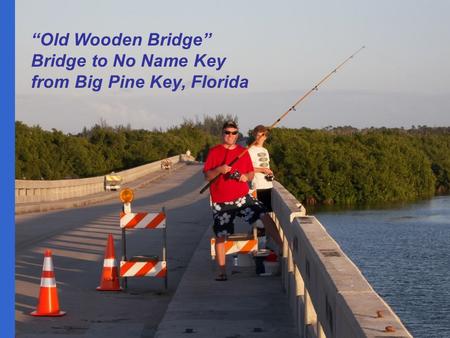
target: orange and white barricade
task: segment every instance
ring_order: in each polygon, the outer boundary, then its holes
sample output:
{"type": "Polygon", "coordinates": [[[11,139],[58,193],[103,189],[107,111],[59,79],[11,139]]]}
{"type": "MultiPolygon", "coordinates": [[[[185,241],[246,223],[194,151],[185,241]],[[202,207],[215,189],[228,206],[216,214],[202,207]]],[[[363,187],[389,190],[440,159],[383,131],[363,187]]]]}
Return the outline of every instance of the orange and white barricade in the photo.
{"type": "MultiPolygon", "coordinates": [[[[247,254],[258,251],[258,241],[256,233],[256,228],[253,229],[253,234],[235,234],[228,236],[224,244],[225,246],[225,255],[229,255],[231,254],[235,255],[240,254],[247,254]]],[[[211,257],[214,261],[216,255],[215,248],[215,238],[211,238],[211,257]]]]}
{"type": "Polygon", "coordinates": [[[167,255],[167,250],[166,215],[165,208],[162,208],[162,211],[158,213],[121,213],[120,218],[120,226],[122,230],[122,259],[120,262],[119,276],[123,279],[123,288],[126,289],[127,285],[127,278],[134,277],[151,277],[164,278],[164,283],[165,289],[167,289],[168,283],[167,263],[166,259],[167,255]],[[127,259],[126,248],[126,231],[134,229],[145,229],[149,230],[158,229],[162,229],[163,233],[162,246],[162,257],[156,256],[133,256],[127,259]]]}
{"type": "Polygon", "coordinates": [[[166,225],[166,216],[164,211],[158,213],[122,213],[120,220],[120,227],[123,229],[165,229],[166,225]]]}
{"type": "Polygon", "coordinates": [[[167,272],[166,261],[159,261],[158,258],[154,258],[142,256],[133,256],[130,260],[126,261],[121,261],[120,271],[121,273],[121,277],[166,277],[167,272]]]}

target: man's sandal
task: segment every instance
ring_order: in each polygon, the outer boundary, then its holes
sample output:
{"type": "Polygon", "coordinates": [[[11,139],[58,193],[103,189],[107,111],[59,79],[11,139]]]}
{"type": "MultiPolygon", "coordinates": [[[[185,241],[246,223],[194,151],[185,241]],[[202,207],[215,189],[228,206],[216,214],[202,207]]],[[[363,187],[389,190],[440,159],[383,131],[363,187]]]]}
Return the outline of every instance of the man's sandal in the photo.
{"type": "Polygon", "coordinates": [[[227,281],[227,275],[224,273],[222,273],[218,275],[215,279],[217,281],[227,281]]]}

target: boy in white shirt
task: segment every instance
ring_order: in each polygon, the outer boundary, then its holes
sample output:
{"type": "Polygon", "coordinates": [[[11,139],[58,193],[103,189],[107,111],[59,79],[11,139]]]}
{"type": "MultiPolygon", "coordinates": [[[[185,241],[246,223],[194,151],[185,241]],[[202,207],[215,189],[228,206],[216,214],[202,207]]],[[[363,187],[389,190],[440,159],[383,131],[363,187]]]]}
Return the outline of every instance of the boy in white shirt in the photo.
{"type": "Polygon", "coordinates": [[[264,148],[264,143],[267,138],[268,130],[264,125],[257,125],[254,129],[252,133],[255,139],[254,145],[248,149],[253,165],[255,174],[252,183],[252,189],[256,191],[256,198],[265,205],[267,212],[272,212],[271,199],[271,193],[273,186],[272,182],[274,177],[271,169],[270,168],[270,159],[269,154],[266,148],[264,148]]]}

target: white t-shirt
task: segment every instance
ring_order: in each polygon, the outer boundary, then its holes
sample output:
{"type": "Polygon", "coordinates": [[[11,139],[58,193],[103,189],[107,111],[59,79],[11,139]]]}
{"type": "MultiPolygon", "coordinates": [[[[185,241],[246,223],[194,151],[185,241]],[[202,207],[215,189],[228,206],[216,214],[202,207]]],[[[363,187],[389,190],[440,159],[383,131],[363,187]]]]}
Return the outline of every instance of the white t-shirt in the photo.
{"type": "MultiPolygon", "coordinates": [[[[270,161],[269,154],[266,148],[255,146],[251,146],[248,151],[252,161],[254,168],[270,168],[270,161]]],[[[263,173],[259,173],[255,172],[254,178],[252,181],[252,189],[268,189],[273,188],[273,183],[270,181],[268,181],[264,178],[265,174],[263,173]]]]}

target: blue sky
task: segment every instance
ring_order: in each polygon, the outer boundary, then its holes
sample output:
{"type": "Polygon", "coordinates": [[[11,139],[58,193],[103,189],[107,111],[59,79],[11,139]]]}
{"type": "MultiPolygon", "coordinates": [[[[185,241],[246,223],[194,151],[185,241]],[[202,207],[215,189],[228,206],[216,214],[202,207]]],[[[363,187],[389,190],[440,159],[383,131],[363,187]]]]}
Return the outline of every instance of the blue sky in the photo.
{"type": "MultiPolygon", "coordinates": [[[[87,1],[65,2],[53,0],[33,1],[16,1],[16,119],[48,129],[54,128],[75,133],[104,119],[111,125],[130,124],[134,128],[165,128],[182,122],[183,118],[192,118],[221,113],[237,115],[244,130],[259,124],[270,124],[306,91],[344,59],[364,44],[368,47],[283,121],[282,126],[322,128],[326,126],[351,125],[357,127],[409,127],[413,125],[450,126],[450,24],[448,19],[450,1],[395,0],[361,1],[352,0],[336,1],[200,1],[163,3],[159,1],[87,1]],[[96,54],[110,55],[124,52],[138,57],[143,53],[192,56],[199,52],[228,58],[224,69],[215,76],[239,74],[249,79],[249,88],[244,90],[189,90],[173,93],[161,89],[107,90],[97,93],[87,90],[57,90],[31,89],[31,77],[37,73],[48,76],[65,74],[49,69],[32,70],[30,66],[33,53],[56,54],[66,53],[89,56],[96,54]],[[184,52],[177,48],[103,48],[41,47],[32,36],[36,32],[91,32],[101,35],[110,35],[120,32],[131,35],[146,35],[151,32],[196,34],[213,33],[213,37],[199,49],[184,52]]],[[[191,68],[177,70],[127,69],[120,72],[129,76],[148,77],[155,73],[185,78],[186,82],[199,71],[191,68]]],[[[110,69],[102,71],[90,68],[82,71],[97,76],[104,76],[117,71],[110,69]]],[[[215,75],[210,70],[201,73],[215,75]]]]}

